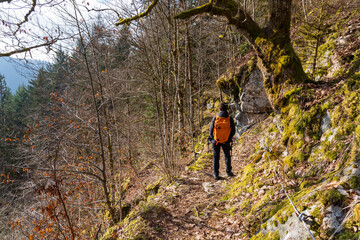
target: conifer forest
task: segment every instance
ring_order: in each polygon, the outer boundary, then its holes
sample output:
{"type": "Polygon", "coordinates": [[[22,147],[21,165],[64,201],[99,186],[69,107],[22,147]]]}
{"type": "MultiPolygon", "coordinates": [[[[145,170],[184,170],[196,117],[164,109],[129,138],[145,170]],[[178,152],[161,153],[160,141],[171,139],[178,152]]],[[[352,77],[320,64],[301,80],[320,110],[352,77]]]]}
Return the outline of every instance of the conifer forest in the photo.
{"type": "Polygon", "coordinates": [[[0,58],[16,59],[33,74],[27,75],[28,83],[10,90],[5,68],[0,68],[0,240],[70,239],[74,240],[161,239],[178,240],[228,239],[307,240],[356,240],[360,239],[360,2],[356,0],[210,0],[182,1],[166,0],[0,0],[0,58]],[[234,120],[236,131],[231,144],[231,160],[234,176],[226,176],[224,154],[220,153],[220,177],[213,179],[213,145],[208,141],[211,121],[218,112],[221,102],[228,102],[228,112],[234,120]]]}

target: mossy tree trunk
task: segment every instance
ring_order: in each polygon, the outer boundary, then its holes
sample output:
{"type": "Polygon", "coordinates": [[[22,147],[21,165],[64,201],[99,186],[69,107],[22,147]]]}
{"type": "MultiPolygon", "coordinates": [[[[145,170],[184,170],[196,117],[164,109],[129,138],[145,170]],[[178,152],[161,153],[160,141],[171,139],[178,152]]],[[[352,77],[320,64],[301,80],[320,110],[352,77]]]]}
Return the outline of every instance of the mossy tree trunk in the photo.
{"type": "Polygon", "coordinates": [[[309,80],[302,68],[300,60],[296,54],[291,44],[290,37],[290,25],[292,0],[269,0],[269,20],[266,27],[261,28],[242,7],[239,1],[231,0],[210,0],[209,2],[199,7],[181,12],[174,18],[185,19],[206,12],[214,15],[223,16],[227,18],[229,24],[233,25],[248,41],[254,49],[258,58],[258,66],[262,73],[264,78],[264,87],[274,110],[277,111],[282,107],[284,94],[291,89],[309,80]]]}

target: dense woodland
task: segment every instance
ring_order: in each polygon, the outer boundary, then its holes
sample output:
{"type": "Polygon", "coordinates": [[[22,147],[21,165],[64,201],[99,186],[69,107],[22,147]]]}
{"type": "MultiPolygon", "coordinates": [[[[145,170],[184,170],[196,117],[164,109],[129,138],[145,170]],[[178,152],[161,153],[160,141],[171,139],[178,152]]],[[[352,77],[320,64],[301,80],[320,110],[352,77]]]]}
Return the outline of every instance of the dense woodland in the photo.
{"type": "MultiPolygon", "coordinates": [[[[38,43],[30,46],[18,45],[0,55],[4,56],[45,46],[56,53],[52,62],[38,70],[28,86],[21,86],[14,95],[8,90],[4,77],[0,74],[0,115],[1,119],[0,138],[0,239],[100,239],[111,226],[115,226],[127,216],[130,208],[127,199],[129,186],[136,184],[141,196],[132,202],[132,207],[149,196],[149,182],[143,181],[144,170],[152,170],[148,174],[160,177],[162,184],[167,185],[179,178],[187,165],[196,162],[204,152],[211,117],[216,111],[220,101],[232,101],[231,96],[220,91],[222,82],[216,82],[226,71],[250,56],[256,56],[257,66],[264,76],[264,87],[275,115],[280,113],[285,120],[291,96],[301,84],[315,84],[320,81],[326,81],[327,68],[320,63],[326,49],[327,39],[342,28],[342,24],[359,15],[360,4],[355,1],[292,0],[286,4],[282,1],[248,0],[240,1],[215,1],[218,5],[236,12],[229,18],[229,11],[222,12],[217,8],[201,11],[204,1],[136,1],[130,9],[120,9],[120,5],[113,5],[112,9],[90,10],[96,13],[96,19],[86,20],[83,15],[86,8],[83,3],[69,2],[71,11],[59,4],[59,10],[70,28],[52,36],[42,36],[38,43]],[[242,26],[246,19],[251,19],[256,25],[242,26]],[[279,14],[289,18],[288,26],[280,19],[279,14]],[[71,40],[72,45],[60,43],[64,39],[71,40]],[[133,17],[143,11],[147,13],[139,18],[133,17]],[[234,22],[237,16],[242,23],[234,22]],[[271,37],[264,37],[271,30],[271,37]],[[116,18],[120,12],[122,18],[116,18]]],[[[19,34],[27,28],[27,16],[23,20],[2,17],[2,37],[19,34]]],[[[258,232],[260,225],[272,216],[255,219],[251,228],[237,239],[249,239],[258,232]]],[[[297,124],[308,124],[312,127],[304,136],[299,133],[301,127],[294,127],[297,135],[305,139],[310,135],[311,145],[320,140],[313,125],[305,121],[297,124]]],[[[350,69],[346,76],[341,74],[331,80],[337,83],[359,71],[358,65],[349,65],[354,59],[342,59],[350,69]]],[[[287,132],[280,141],[283,146],[295,146],[297,141],[305,144],[287,132]]],[[[306,91],[299,99],[302,104],[313,99],[306,91]]],[[[1,13],[5,13],[7,4],[17,4],[14,0],[2,5],[1,13]]],[[[227,81],[226,86],[237,88],[227,81]]],[[[347,151],[345,147],[336,151],[347,151]]]]}
{"type": "MultiPolygon", "coordinates": [[[[205,103],[203,98],[204,92],[215,88],[215,82],[237,51],[236,46],[240,46],[244,55],[248,48],[239,35],[229,31],[223,39],[218,37],[225,29],[225,24],[206,17],[187,23],[170,20],[180,7],[169,3],[160,3],[153,15],[131,26],[109,30],[99,21],[89,25],[74,19],[72,24],[77,24],[79,33],[75,49],[70,52],[59,51],[53,63],[40,70],[28,87],[20,87],[14,96],[7,90],[4,78],[1,79],[1,108],[2,124],[1,131],[2,205],[1,209],[2,223],[1,236],[19,236],[34,239],[45,237],[49,239],[93,239],[102,234],[106,227],[119,221],[121,217],[120,210],[125,193],[123,189],[131,181],[135,181],[138,170],[149,164],[155,164],[168,179],[175,177],[194,156],[196,136],[204,123],[202,108],[205,103]]],[[[218,96],[219,92],[210,93],[218,96]]]]}

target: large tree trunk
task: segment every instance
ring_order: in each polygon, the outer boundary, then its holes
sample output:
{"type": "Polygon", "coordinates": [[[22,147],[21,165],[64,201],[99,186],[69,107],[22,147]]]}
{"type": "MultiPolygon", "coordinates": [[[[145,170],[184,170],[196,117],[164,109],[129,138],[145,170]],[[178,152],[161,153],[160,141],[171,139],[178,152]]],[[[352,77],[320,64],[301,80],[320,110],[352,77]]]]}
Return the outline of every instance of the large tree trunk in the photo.
{"type": "Polygon", "coordinates": [[[270,15],[268,24],[265,28],[261,28],[242,7],[238,1],[232,0],[210,0],[209,3],[196,8],[185,11],[176,16],[176,18],[184,19],[205,12],[226,17],[229,23],[237,28],[253,47],[258,57],[258,66],[264,77],[264,87],[274,111],[278,111],[282,107],[285,93],[295,87],[305,82],[308,78],[304,72],[300,61],[291,44],[290,37],[290,30],[291,10],[292,0],[269,0],[270,15]]]}
{"type": "Polygon", "coordinates": [[[265,28],[260,30],[260,34],[250,40],[258,56],[258,65],[264,77],[264,88],[274,109],[277,110],[282,106],[284,94],[291,89],[296,86],[307,81],[308,78],[303,70],[302,65],[291,44],[290,35],[291,7],[291,0],[270,0],[270,17],[268,26],[265,28]]]}
{"type": "Polygon", "coordinates": [[[274,110],[278,110],[282,107],[285,93],[291,89],[307,81],[308,78],[304,72],[300,60],[293,49],[289,38],[278,32],[273,32],[270,34],[266,34],[266,31],[254,40],[253,46],[256,50],[258,61],[258,66],[262,73],[264,78],[264,88],[269,98],[269,100],[274,110]]]}

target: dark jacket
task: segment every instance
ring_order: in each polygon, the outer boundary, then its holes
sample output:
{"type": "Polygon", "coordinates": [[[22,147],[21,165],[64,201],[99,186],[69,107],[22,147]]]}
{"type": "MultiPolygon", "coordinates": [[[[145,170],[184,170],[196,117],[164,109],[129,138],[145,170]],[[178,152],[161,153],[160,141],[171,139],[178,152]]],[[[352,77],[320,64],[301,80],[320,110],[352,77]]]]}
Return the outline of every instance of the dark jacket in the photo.
{"type": "MultiPolygon", "coordinates": [[[[214,143],[216,142],[214,138],[213,132],[214,130],[214,126],[216,118],[216,114],[213,118],[210,126],[209,139],[212,143],[214,143]]],[[[227,142],[231,142],[233,137],[235,133],[235,126],[233,118],[230,115],[230,123],[231,131],[227,142]]],[[[225,118],[229,116],[228,112],[226,111],[220,111],[217,115],[220,117],[225,117],[225,118]]]]}

